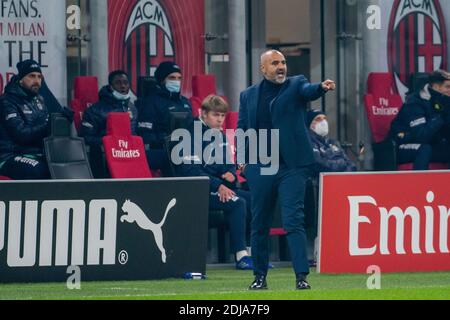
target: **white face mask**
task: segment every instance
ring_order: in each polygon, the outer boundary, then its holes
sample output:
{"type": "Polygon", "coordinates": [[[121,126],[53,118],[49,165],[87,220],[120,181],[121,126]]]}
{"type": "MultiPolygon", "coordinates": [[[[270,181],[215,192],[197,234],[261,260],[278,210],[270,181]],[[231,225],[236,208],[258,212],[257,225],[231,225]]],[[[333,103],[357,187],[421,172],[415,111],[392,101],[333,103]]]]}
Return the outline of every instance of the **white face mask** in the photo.
{"type": "Polygon", "coordinates": [[[180,93],[181,91],[181,81],[175,80],[167,80],[165,85],[168,91],[172,93],[180,93]]]}
{"type": "Polygon", "coordinates": [[[122,94],[119,92],[115,90],[114,89],[112,93],[114,97],[118,100],[125,101],[123,100],[128,100],[132,97],[131,96],[129,91],[126,95],[122,94]]]}
{"type": "Polygon", "coordinates": [[[323,137],[326,137],[329,133],[329,125],[327,120],[322,120],[322,121],[316,124],[314,129],[313,131],[317,134],[323,137]]]}

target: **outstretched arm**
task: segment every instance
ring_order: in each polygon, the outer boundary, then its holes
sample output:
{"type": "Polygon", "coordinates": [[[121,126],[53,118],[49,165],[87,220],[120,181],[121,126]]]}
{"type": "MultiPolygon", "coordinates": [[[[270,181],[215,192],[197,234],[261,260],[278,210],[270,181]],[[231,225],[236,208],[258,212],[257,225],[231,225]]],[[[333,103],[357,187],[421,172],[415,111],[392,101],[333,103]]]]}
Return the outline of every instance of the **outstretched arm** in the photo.
{"type": "Polygon", "coordinates": [[[309,101],[313,101],[318,99],[323,96],[323,95],[329,91],[333,91],[336,89],[336,85],[334,81],[332,80],[325,80],[324,82],[320,83],[313,84],[309,83],[307,79],[305,78],[304,78],[300,85],[300,94],[305,100],[309,101]]]}

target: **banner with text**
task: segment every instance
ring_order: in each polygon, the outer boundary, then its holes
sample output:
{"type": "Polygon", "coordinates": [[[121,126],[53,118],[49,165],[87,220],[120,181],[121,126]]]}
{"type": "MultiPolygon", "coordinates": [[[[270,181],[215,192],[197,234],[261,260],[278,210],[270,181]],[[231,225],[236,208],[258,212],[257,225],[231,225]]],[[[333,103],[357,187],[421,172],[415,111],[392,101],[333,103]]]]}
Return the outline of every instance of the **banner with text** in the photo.
{"type": "Polygon", "coordinates": [[[139,76],[153,76],[157,66],[164,61],[174,61],[181,67],[183,74],[183,94],[191,96],[191,83],[193,75],[205,73],[204,17],[204,0],[186,0],[182,1],[176,0],[131,0],[127,1],[117,0],[108,0],[108,31],[109,53],[109,67],[110,71],[117,69],[126,70],[130,76],[133,91],[136,95],[139,76]]]}
{"type": "Polygon", "coordinates": [[[73,270],[80,269],[80,281],[119,280],[144,280],[183,277],[185,273],[206,273],[209,183],[207,178],[191,178],[193,179],[139,180],[16,182],[0,182],[0,283],[33,282],[55,282],[66,281],[73,270]]]}
{"type": "Polygon", "coordinates": [[[407,272],[450,271],[449,233],[450,211],[450,199],[448,195],[448,182],[450,178],[450,172],[444,172],[357,174],[326,174],[322,176],[321,186],[320,229],[320,249],[318,269],[322,273],[366,273],[368,266],[379,266],[382,272],[407,272]]]}
{"type": "Polygon", "coordinates": [[[14,74],[17,73],[16,64],[22,60],[33,59],[37,61],[42,65],[45,78],[49,87],[57,99],[61,102],[66,102],[66,63],[66,6],[65,1],[57,0],[2,0],[0,6],[0,57],[0,88],[1,92],[14,74]]]}
{"type": "MultiPolygon", "coordinates": [[[[394,78],[394,90],[404,97],[407,92],[411,75],[420,72],[430,73],[438,68],[447,69],[449,65],[450,53],[449,46],[450,22],[450,0],[385,0],[381,1],[368,0],[364,3],[373,4],[380,7],[380,18],[381,26],[376,29],[361,27],[362,34],[363,62],[363,81],[367,80],[367,75],[371,72],[390,72],[394,78]]],[[[360,5],[361,15],[367,15],[367,6],[360,5]]]]}

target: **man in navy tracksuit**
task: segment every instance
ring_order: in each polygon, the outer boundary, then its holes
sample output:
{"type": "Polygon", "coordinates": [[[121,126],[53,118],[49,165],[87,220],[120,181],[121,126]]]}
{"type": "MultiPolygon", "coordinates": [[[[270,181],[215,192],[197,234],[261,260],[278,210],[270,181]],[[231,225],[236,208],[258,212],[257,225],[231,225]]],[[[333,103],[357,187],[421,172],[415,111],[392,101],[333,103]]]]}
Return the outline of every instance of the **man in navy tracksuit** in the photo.
{"type": "Polygon", "coordinates": [[[17,64],[18,73],[6,87],[5,92],[0,101],[0,175],[8,176],[14,180],[30,180],[49,179],[50,175],[44,153],[43,141],[48,135],[49,112],[43,98],[39,93],[42,85],[43,78],[40,66],[35,60],[26,60],[17,64]]]}
{"type": "Polygon", "coordinates": [[[430,77],[429,83],[419,92],[408,96],[406,102],[398,115],[391,125],[391,134],[397,145],[397,162],[401,164],[413,162],[413,166],[414,170],[428,170],[430,162],[450,162],[450,73],[443,70],[437,70],[430,77]]]}
{"type": "Polygon", "coordinates": [[[246,249],[246,224],[247,208],[250,204],[250,195],[247,191],[237,190],[237,181],[236,166],[231,159],[231,148],[225,135],[221,130],[229,107],[222,97],[211,95],[203,101],[200,119],[194,122],[194,126],[191,131],[191,154],[184,156],[183,163],[177,167],[177,172],[182,176],[206,176],[210,178],[210,189],[209,206],[210,210],[223,210],[229,226],[230,233],[231,249],[235,254],[236,268],[242,270],[253,270],[253,262],[246,249]],[[210,141],[202,138],[210,135],[214,137],[210,141]]]}
{"type": "Polygon", "coordinates": [[[350,160],[338,142],[328,137],[329,131],[328,123],[326,115],[322,112],[317,110],[310,110],[307,114],[307,126],[309,129],[309,134],[312,144],[316,162],[313,168],[313,173],[315,178],[318,178],[321,172],[352,172],[357,170],[355,163],[350,160]]]}
{"type": "MultiPolygon", "coordinates": [[[[279,152],[279,171],[274,175],[265,175],[262,164],[241,164],[248,182],[252,197],[252,256],[255,266],[254,270],[255,280],[248,289],[254,290],[267,289],[266,277],[268,270],[269,250],[268,246],[270,229],[274,205],[278,196],[281,207],[283,226],[288,233],[287,238],[296,277],[296,289],[311,289],[306,279],[309,273],[304,222],[304,204],[305,182],[310,173],[310,167],[315,161],[305,123],[306,105],[309,101],[317,99],[324,95],[327,91],[335,89],[335,82],[327,80],[321,84],[310,84],[304,76],[287,78],[286,58],[279,51],[271,50],[261,56],[261,70],[265,80],[258,85],[249,88],[241,94],[239,119],[238,128],[246,131],[252,129],[260,132],[265,129],[279,135],[279,145],[268,145],[272,152],[279,152]]],[[[242,149],[238,146],[238,159],[242,159],[242,149]]]]}
{"type": "Polygon", "coordinates": [[[315,163],[312,167],[312,176],[307,182],[307,195],[305,199],[306,230],[308,242],[310,264],[316,264],[316,250],[315,246],[318,228],[317,229],[318,217],[318,190],[320,173],[325,172],[353,172],[357,170],[356,164],[348,157],[343,149],[338,142],[328,137],[329,131],[329,127],[326,114],[318,110],[310,110],[307,114],[306,121],[315,159],[315,163]],[[308,192],[312,192],[309,197],[308,192]]]}
{"type": "Polygon", "coordinates": [[[137,109],[131,100],[131,93],[129,79],[127,73],[121,70],[117,70],[110,73],[108,77],[108,84],[101,88],[99,92],[99,101],[91,106],[84,112],[80,135],[85,138],[86,144],[90,146],[90,150],[89,155],[91,167],[95,178],[109,178],[105,165],[104,156],[102,149],[103,143],[102,138],[106,135],[108,114],[112,112],[124,112],[130,115],[132,135],[137,133],[138,114],[137,109]]]}
{"type": "Polygon", "coordinates": [[[86,144],[92,147],[98,147],[103,145],[102,138],[106,135],[107,121],[108,114],[112,112],[124,112],[130,115],[132,134],[136,134],[137,131],[138,117],[137,109],[131,100],[131,95],[129,79],[127,73],[126,72],[119,70],[109,73],[108,85],[104,86],[99,92],[99,101],[91,106],[84,112],[81,130],[81,136],[85,138],[86,144]]]}
{"type": "Polygon", "coordinates": [[[174,128],[171,128],[171,117],[172,113],[186,113],[186,121],[181,125],[185,128],[191,127],[193,119],[191,105],[188,99],[181,94],[182,76],[182,69],[174,62],[167,61],[161,63],[155,71],[155,78],[158,84],[154,91],[148,94],[146,98],[136,100],[136,104],[139,114],[139,125],[138,134],[143,137],[144,143],[149,146],[150,150],[147,154],[150,167],[155,170],[160,169],[164,176],[171,176],[170,164],[165,147],[166,139],[174,128]]]}

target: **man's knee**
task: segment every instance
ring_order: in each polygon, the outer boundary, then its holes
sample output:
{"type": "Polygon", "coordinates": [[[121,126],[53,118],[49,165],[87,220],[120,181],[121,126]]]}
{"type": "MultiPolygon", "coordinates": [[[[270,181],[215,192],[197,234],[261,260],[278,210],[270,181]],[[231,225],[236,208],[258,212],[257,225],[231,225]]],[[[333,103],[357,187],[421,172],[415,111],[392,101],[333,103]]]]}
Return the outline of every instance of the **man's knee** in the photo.
{"type": "Polygon", "coordinates": [[[433,150],[432,146],[428,144],[422,144],[420,148],[418,150],[418,155],[431,157],[433,150]]]}
{"type": "Polygon", "coordinates": [[[34,160],[26,158],[28,160],[33,162],[28,163],[20,169],[24,170],[23,171],[23,179],[34,180],[40,180],[49,179],[50,177],[48,166],[45,160],[34,160]]]}
{"type": "Polygon", "coordinates": [[[304,212],[302,207],[301,209],[294,211],[296,212],[291,212],[287,214],[283,214],[283,228],[284,228],[286,232],[290,233],[299,232],[304,232],[305,230],[305,217],[304,212]]]}

